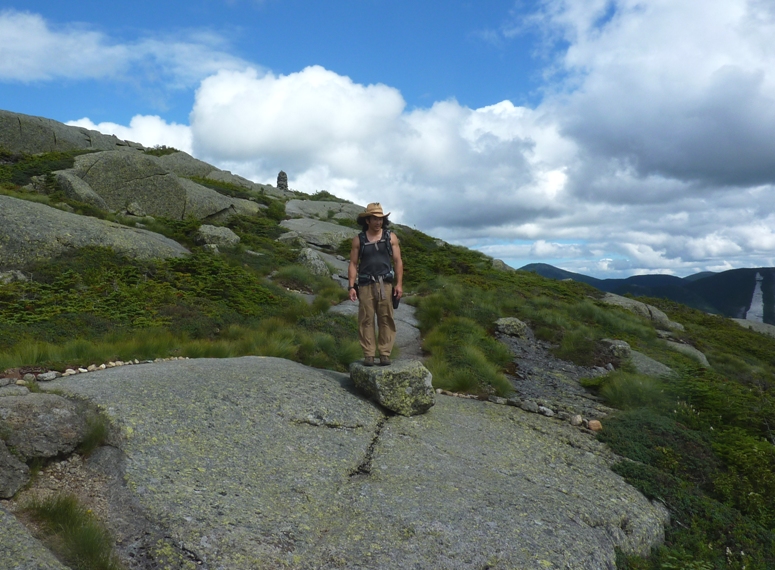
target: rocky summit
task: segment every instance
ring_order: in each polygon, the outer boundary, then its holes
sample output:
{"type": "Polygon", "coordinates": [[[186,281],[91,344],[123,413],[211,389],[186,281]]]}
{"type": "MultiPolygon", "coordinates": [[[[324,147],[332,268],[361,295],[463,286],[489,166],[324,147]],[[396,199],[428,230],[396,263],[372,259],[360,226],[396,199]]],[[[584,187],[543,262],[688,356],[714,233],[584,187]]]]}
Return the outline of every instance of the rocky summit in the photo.
{"type": "MultiPolygon", "coordinates": [[[[24,494],[75,491],[111,530],[120,558],[129,570],[174,569],[453,569],[512,568],[614,569],[617,552],[644,554],[664,540],[665,508],[648,500],[609,468],[620,459],[594,437],[612,410],[582,388],[581,379],[607,374],[615,362],[629,358],[638,370],[663,376],[673,371],[615,339],[610,340],[608,368],[575,366],[556,358],[523,322],[511,317],[494,322],[495,337],[516,357],[507,379],[515,390],[510,398],[433,391],[412,304],[403,302],[396,311],[397,337],[393,365],[367,368],[355,363],[348,375],[266,357],[89,363],[59,372],[24,369],[13,377],[0,374],[0,499],[0,565],[0,569],[66,568],[15,518],[24,494]],[[77,452],[94,416],[110,419],[108,442],[85,459],[77,452]],[[43,475],[32,478],[29,466],[44,464],[43,475]],[[37,381],[44,393],[29,393],[37,381]]],[[[133,259],[158,259],[186,256],[190,251],[172,239],[148,230],[160,220],[191,223],[188,246],[213,256],[241,251],[263,263],[255,235],[222,227],[236,216],[267,221],[260,240],[276,239],[288,252],[283,254],[314,274],[348,286],[348,259],[341,255],[342,244],[359,233],[351,222],[365,207],[344,202],[307,199],[287,188],[287,175],[278,176],[277,187],[255,183],[180,152],[149,153],[140,145],[45,119],[1,111],[0,146],[9,153],[72,152],[72,166],[33,176],[16,186],[14,196],[0,195],[0,283],[15,284],[34,279],[23,268],[89,246],[104,246],[133,259]],[[66,199],[128,224],[74,213],[66,199]]],[[[651,319],[672,349],[702,359],[673,334],[681,328],[654,307],[614,296],[605,300],[651,319]]],[[[358,305],[348,300],[329,310],[338,317],[357,314],[358,305]]],[[[501,261],[489,260],[495,268],[508,269],[501,261]]],[[[438,239],[432,247],[448,247],[438,239]]]]}
{"type": "MultiPolygon", "coordinates": [[[[183,360],[113,368],[56,380],[45,385],[61,393],[93,402],[112,419],[116,447],[109,462],[99,453],[90,462],[96,476],[112,475],[108,509],[119,547],[132,550],[137,568],[152,568],[147,561],[165,559],[171,568],[251,569],[260,568],[418,568],[615,568],[615,547],[627,552],[644,552],[663,538],[664,508],[650,503],[608,468],[614,458],[607,448],[570,424],[490,402],[441,396],[427,413],[415,416],[390,415],[358,393],[347,374],[318,370],[277,358],[248,358],[183,360]]],[[[2,533],[0,548],[14,568],[42,567],[23,561],[25,551],[6,533],[2,533]]]]}

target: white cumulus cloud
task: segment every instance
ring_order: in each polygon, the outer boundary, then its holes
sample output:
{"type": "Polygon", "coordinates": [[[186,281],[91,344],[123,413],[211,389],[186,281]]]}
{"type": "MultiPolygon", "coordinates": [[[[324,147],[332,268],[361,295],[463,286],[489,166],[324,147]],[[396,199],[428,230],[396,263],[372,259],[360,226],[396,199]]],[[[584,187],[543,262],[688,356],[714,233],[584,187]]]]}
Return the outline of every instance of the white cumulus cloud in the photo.
{"type": "Polygon", "coordinates": [[[190,88],[203,78],[220,70],[246,68],[246,62],[230,54],[225,41],[216,34],[203,32],[171,33],[162,38],[148,37],[129,42],[118,41],[83,24],[71,24],[64,26],[53,26],[39,14],[3,9],[0,13],[0,81],[29,82],[62,79],[107,79],[155,84],[167,89],[190,88]]]}
{"type": "Polygon", "coordinates": [[[291,186],[310,192],[325,189],[362,203],[377,201],[395,204],[393,211],[404,222],[444,233],[444,228],[460,236],[483,225],[509,224],[537,213],[554,211],[565,190],[564,160],[574,153],[574,145],[559,135],[556,126],[529,109],[506,102],[476,110],[461,105],[453,100],[438,102],[429,108],[407,111],[400,92],[385,85],[358,85],[348,78],[316,65],[288,75],[263,74],[254,70],[221,72],[202,81],[191,117],[195,153],[256,179],[272,183],[280,168],[289,174],[291,186]]]}
{"type": "Polygon", "coordinates": [[[361,85],[343,74],[314,65],[289,74],[275,74],[232,57],[218,36],[187,37],[172,41],[144,38],[128,45],[76,26],[55,29],[34,14],[0,11],[0,81],[32,81],[55,77],[119,77],[149,60],[173,86],[199,82],[189,126],[169,124],[159,117],[137,116],[126,126],[77,122],[149,145],[162,144],[188,150],[201,159],[258,181],[274,183],[279,169],[289,173],[291,187],[310,193],[324,189],[361,204],[378,201],[393,212],[394,219],[450,241],[474,247],[516,263],[561,260],[562,268],[610,277],[647,272],[690,273],[699,270],[773,264],[775,249],[775,48],[775,9],[765,0],[544,0],[530,19],[501,28],[499,42],[530,26],[554,43],[556,57],[547,70],[543,101],[533,109],[501,100],[474,110],[451,99],[409,110],[398,88],[382,84],[361,85]],[[50,61],[44,56],[54,44],[62,47],[50,61]],[[18,29],[34,41],[20,46],[18,29]],[[28,65],[8,64],[7,56],[28,65]]]}

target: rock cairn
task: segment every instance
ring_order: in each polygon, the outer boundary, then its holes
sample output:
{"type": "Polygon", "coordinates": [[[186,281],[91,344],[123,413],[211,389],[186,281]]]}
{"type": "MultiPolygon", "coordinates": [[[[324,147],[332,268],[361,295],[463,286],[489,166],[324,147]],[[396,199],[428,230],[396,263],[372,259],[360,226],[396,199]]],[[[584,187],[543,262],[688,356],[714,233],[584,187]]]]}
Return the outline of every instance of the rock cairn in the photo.
{"type": "Polygon", "coordinates": [[[278,190],[287,191],[289,190],[288,185],[288,181],[287,174],[283,171],[279,171],[277,178],[277,186],[276,184],[278,190]]]}

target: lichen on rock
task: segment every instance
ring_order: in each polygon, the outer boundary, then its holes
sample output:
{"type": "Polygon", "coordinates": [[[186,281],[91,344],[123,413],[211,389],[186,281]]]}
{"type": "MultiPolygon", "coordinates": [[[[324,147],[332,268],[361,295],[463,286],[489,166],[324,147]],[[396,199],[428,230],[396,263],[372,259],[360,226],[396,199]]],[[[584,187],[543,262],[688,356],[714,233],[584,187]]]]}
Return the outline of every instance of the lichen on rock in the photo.
{"type": "Polygon", "coordinates": [[[404,416],[411,416],[426,413],[435,403],[435,395],[432,385],[432,376],[429,370],[418,361],[398,361],[387,367],[367,367],[357,362],[351,364],[350,371],[351,377],[356,387],[369,397],[387,409],[404,416]]]}

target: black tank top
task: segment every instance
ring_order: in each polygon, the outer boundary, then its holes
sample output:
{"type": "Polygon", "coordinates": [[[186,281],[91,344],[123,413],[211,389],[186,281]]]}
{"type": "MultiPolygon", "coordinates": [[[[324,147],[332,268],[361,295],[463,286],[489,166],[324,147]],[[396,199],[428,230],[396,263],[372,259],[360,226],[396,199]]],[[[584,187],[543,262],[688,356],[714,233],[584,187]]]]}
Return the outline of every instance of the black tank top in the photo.
{"type": "Polygon", "coordinates": [[[388,233],[384,229],[380,240],[370,243],[367,240],[365,232],[361,232],[360,240],[362,245],[358,270],[359,282],[365,277],[369,276],[373,277],[386,276],[392,271],[392,266],[390,252],[388,249],[387,239],[388,233]]]}

